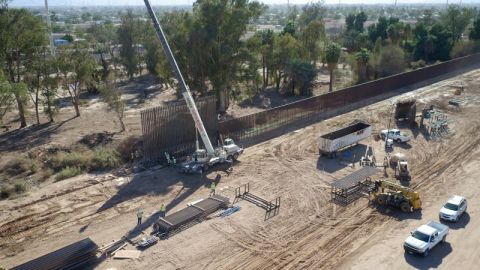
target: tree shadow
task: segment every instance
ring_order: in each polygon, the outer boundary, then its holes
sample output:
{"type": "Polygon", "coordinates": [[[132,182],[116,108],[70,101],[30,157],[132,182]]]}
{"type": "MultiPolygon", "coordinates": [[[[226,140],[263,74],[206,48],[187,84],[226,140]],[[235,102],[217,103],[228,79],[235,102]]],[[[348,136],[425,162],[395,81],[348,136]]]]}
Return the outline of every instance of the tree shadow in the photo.
{"type": "Polygon", "coordinates": [[[0,135],[0,151],[16,151],[36,146],[43,144],[47,142],[51,139],[51,135],[55,133],[59,128],[76,117],[71,117],[71,118],[58,122],[49,123],[45,123],[38,125],[33,125],[20,129],[14,130],[4,133],[0,135]]]}
{"type": "MultiPolygon", "coordinates": [[[[97,213],[110,209],[121,203],[149,194],[154,195],[161,195],[166,194],[172,191],[172,187],[181,183],[182,187],[171,201],[165,204],[167,212],[180,204],[186,200],[199,189],[203,187],[209,188],[213,180],[217,185],[221,180],[221,175],[217,173],[215,177],[211,179],[206,175],[195,174],[193,175],[180,174],[174,168],[168,168],[155,171],[145,171],[136,175],[127,183],[118,187],[117,193],[105,202],[101,207],[97,209],[97,213]]],[[[142,224],[136,226],[131,230],[126,233],[125,237],[130,238],[136,237],[153,225],[161,216],[160,205],[157,206],[158,211],[155,212],[146,219],[142,221],[142,224]]]]}
{"type": "MultiPolygon", "coordinates": [[[[204,184],[203,178],[200,174],[190,175],[180,174],[172,168],[167,168],[154,171],[145,171],[134,175],[132,179],[127,183],[119,186],[116,194],[105,202],[101,207],[97,209],[97,213],[104,211],[124,202],[147,194],[158,195],[162,195],[171,192],[173,186],[180,183],[182,184],[182,189],[186,190],[187,195],[194,192],[204,184]]],[[[174,208],[179,202],[168,205],[167,208],[174,208]]]]}
{"type": "Polygon", "coordinates": [[[362,144],[358,144],[354,146],[341,151],[337,152],[337,158],[335,159],[330,158],[326,157],[320,155],[317,161],[317,169],[325,172],[332,173],[342,169],[346,167],[350,164],[354,164],[355,166],[359,166],[359,162],[364,155],[367,149],[367,146],[362,144]]]}
{"type": "Polygon", "coordinates": [[[431,250],[427,258],[420,255],[415,255],[405,252],[404,255],[406,262],[416,269],[421,269],[419,270],[434,268],[438,268],[441,264],[443,260],[446,256],[452,252],[452,247],[450,243],[446,242],[447,243],[440,243],[431,250]]]}
{"type": "Polygon", "coordinates": [[[457,230],[465,228],[466,226],[470,221],[470,216],[468,212],[465,212],[464,214],[460,216],[459,220],[456,222],[444,221],[446,220],[440,219],[440,221],[441,223],[447,225],[451,229],[457,230]]]}

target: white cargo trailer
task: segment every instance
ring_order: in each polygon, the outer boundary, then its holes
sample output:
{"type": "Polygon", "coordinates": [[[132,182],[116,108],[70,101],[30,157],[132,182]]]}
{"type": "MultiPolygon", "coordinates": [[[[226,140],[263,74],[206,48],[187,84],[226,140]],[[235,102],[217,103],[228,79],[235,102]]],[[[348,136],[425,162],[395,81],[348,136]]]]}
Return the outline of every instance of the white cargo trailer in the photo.
{"type": "Polygon", "coordinates": [[[320,136],[319,143],[319,154],[324,155],[331,157],[336,156],[336,152],[343,149],[358,143],[360,141],[370,136],[372,132],[372,127],[368,122],[356,120],[348,126],[320,136]]]}

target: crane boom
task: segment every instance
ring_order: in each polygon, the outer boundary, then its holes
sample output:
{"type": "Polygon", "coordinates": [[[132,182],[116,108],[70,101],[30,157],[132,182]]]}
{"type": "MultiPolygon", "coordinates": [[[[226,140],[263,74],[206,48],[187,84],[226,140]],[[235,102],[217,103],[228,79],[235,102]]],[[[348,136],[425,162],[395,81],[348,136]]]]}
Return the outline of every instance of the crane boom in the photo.
{"type": "Polygon", "coordinates": [[[163,48],[165,54],[169,62],[182,91],[182,94],[186,102],[188,108],[194,120],[195,126],[198,131],[205,146],[206,150],[209,155],[214,155],[214,149],[208,135],[196,106],[194,100],[188,87],[183,77],[176,61],[165,36],[162,28],[148,0],[144,0],[146,7],[151,18],[157,35],[163,48]]]}

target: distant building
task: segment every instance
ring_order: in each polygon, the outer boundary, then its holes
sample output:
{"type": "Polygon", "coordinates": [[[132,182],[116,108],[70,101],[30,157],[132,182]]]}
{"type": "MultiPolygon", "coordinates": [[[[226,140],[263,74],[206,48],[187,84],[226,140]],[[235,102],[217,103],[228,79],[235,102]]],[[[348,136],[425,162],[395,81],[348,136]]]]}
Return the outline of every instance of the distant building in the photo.
{"type": "Polygon", "coordinates": [[[70,43],[67,40],[63,39],[54,39],[54,46],[58,47],[59,46],[67,45],[70,43]]]}

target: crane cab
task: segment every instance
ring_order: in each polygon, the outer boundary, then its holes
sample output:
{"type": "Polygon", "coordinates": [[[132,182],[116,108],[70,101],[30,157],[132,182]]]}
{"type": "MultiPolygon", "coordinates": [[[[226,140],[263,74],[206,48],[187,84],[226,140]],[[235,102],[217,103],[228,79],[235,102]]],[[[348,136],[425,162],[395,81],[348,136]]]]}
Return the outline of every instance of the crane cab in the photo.
{"type": "Polygon", "coordinates": [[[242,148],[235,144],[234,140],[230,138],[226,138],[224,142],[223,149],[225,150],[227,157],[228,160],[232,160],[233,161],[237,160],[238,156],[243,153],[243,148],[242,148]]]}
{"type": "Polygon", "coordinates": [[[205,162],[209,161],[210,158],[206,150],[204,149],[197,149],[193,154],[193,160],[197,162],[205,162]]]}

